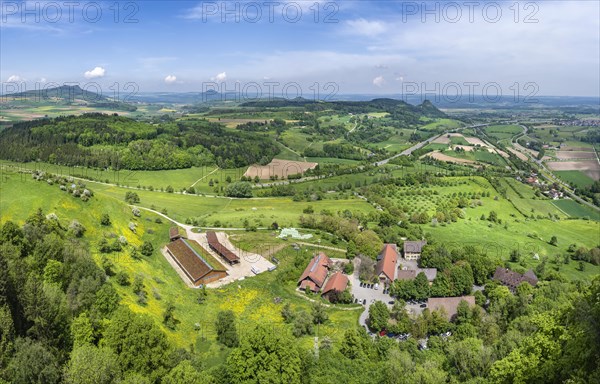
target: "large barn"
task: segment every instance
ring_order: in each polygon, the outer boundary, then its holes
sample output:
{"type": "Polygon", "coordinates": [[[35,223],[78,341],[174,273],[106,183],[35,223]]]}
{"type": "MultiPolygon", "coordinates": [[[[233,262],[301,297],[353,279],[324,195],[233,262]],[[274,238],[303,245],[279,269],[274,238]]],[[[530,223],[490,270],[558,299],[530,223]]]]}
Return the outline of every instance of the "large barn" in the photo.
{"type": "Polygon", "coordinates": [[[234,253],[222,244],[219,240],[215,232],[213,231],[207,231],[207,240],[210,248],[222,257],[225,261],[231,265],[241,262],[239,256],[234,253]]]}
{"type": "Polygon", "coordinates": [[[332,263],[328,256],[321,252],[314,257],[313,257],[298,281],[301,290],[308,288],[313,292],[318,292],[322,288],[327,276],[329,269],[332,265],[332,263]]]}
{"type": "Polygon", "coordinates": [[[174,260],[194,286],[205,284],[218,280],[227,276],[226,268],[204,250],[200,244],[193,240],[189,240],[180,238],[166,245],[166,250],[169,256],[174,260]]]}

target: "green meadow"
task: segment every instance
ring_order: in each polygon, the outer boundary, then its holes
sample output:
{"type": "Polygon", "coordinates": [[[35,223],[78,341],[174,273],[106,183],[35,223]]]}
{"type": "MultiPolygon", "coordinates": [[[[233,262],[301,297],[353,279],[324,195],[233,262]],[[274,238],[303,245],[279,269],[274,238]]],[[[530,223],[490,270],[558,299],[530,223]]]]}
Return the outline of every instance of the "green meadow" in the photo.
{"type": "Polygon", "coordinates": [[[584,173],[580,171],[553,171],[553,173],[563,180],[569,184],[574,187],[579,188],[590,186],[594,183],[594,179],[593,179],[584,173]]]}
{"type": "MultiPolygon", "coordinates": [[[[206,301],[199,305],[197,299],[198,291],[187,287],[160,252],[168,240],[168,230],[171,224],[162,217],[160,223],[155,221],[160,217],[144,210],[138,218],[132,216],[131,209],[121,200],[91,183],[87,185],[96,193],[87,203],[59,190],[58,186],[32,180],[29,174],[4,173],[0,191],[0,223],[10,220],[21,223],[39,207],[47,214],[55,213],[64,227],[75,218],[87,228],[83,241],[89,244],[93,256],[100,264],[104,256],[114,264],[114,272],[126,272],[132,281],[137,274],[142,277],[148,296],[147,304],[139,304],[131,286],[114,285],[122,298],[122,302],[136,312],[150,315],[176,345],[185,348],[194,343],[210,364],[220,362],[224,357],[224,351],[215,341],[215,323],[217,311],[231,309],[237,314],[240,333],[246,332],[259,321],[274,327],[285,327],[280,312],[284,303],[289,302],[294,310],[310,311],[311,302],[303,295],[296,292],[295,271],[291,280],[286,271],[292,267],[295,258],[302,256],[307,261],[317,248],[303,246],[299,252],[286,245],[293,242],[276,239],[271,232],[265,231],[256,233],[236,232],[231,240],[243,249],[251,251],[258,243],[281,244],[285,246],[274,255],[280,260],[278,269],[216,289],[209,289],[206,301]],[[130,245],[138,246],[145,241],[151,242],[154,247],[153,255],[136,259],[131,257],[129,245],[121,252],[104,255],[97,251],[97,239],[124,235],[130,245]],[[176,306],[175,317],[178,323],[174,331],[162,326],[162,315],[169,301],[176,306]],[[105,227],[99,225],[100,217],[105,212],[110,214],[111,224],[105,227]],[[136,234],[127,227],[129,222],[137,223],[136,234]]],[[[334,340],[339,340],[345,330],[356,326],[362,307],[350,305],[327,308],[330,321],[319,329],[319,336],[329,336],[334,340]]],[[[305,337],[300,340],[307,348],[312,344],[312,337],[305,337]]],[[[327,236],[318,235],[323,240],[322,245],[332,245],[327,236]]],[[[327,252],[334,257],[343,257],[343,253],[327,252]]],[[[321,297],[315,296],[314,300],[322,301],[321,297]]]]}

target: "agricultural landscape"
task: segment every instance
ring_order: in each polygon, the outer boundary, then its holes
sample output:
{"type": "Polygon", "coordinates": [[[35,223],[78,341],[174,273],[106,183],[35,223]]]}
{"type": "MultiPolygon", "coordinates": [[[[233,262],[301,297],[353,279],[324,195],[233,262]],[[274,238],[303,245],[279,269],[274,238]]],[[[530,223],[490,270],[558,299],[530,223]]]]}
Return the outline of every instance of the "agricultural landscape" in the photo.
{"type": "Polygon", "coordinates": [[[0,2],[0,127],[0,384],[600,384],[600,144],[598,2],[525,2],[286,2],[88,2],[79,21],[80,3],[0,2]]]}

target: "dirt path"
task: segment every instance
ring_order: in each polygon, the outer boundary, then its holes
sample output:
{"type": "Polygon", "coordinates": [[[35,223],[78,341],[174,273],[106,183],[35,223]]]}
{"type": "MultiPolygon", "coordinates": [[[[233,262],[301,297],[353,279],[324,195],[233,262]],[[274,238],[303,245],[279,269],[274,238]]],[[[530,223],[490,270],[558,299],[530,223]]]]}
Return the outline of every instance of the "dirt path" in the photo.
{"type": "Polygon", "coordinates": [[[321,248],[336,251],[344,253],[348,252],[347,251],[347,250],[339,248],[329,246],[325,246],[317,244],[308,243],[304,242],[295,242],[298,244],[307,246],[312,247],[321,248]]]}
{"type": "Polygon", "coordinates": [[[204,179],[214,173],[220,169],[221,168],[217,167],[215,169],[206,175],[199,179],[194,182],[191,186],[192,187],[193,187],[200,181],[204,179]]]}

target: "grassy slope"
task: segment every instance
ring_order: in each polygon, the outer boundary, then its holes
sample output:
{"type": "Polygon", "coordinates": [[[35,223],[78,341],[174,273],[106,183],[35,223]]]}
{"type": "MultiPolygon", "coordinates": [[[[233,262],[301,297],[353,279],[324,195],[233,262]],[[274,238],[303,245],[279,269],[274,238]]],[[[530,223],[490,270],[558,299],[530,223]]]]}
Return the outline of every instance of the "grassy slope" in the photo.
{"type": "MultiPolygon", "coordinates": [[[[598,245],[598,234],[600,230],[600,223],[594,221],[578,220],[566,220],[552,221],[545,219],[536,220],[532,219],[525,219],[508,200],[499,197],[497,201],[492,198],[485,199],[483,206],[466,209],[466,219],[444,226],[438,226],[424,225],[424,230],[432,234],[433,238],[437,241],[450,247],[468,244],[483,248],[491,255],[496,255],[508,261],[510,250],[519,249],[524,257],[528,267],[533,267],[541,261],[534,260],[531,256],[536,252],[540,257],[547,256],[551,259],[556,255],[563,255],[570,244],[574,243],[580,246],[592,247],[598,245]],[[493,209],[504,223],[500,224],[492,223],[486,220],[479,220],[482,215],[488,216],[493,209]],[[555,247],[547,243],[554,234],[558,237],[558,246],[555,247]],[[507,228],[503,227],[506,222],[507,228]]],[[[585,273],[577,271],[575,262],[560,266],[560,273],[570,279],[577,279],[583,276],[590,277],[600,272],[600,266],[586,265],[585,273]]],[[[513,200],[519,197],[512,197],[513,200]]]]}
{"type": "MultiPolygon", "coordinates": [[[[207,219],[209,224],[218,219],[223,227],[243,227],[244,218],[252,222],[261,221],[264,226],[269,226],[273,221],[277,221],[280,226],[297,226],[299,216],[308,204],[304,202],[295,202],[290,198],[238,199],[204,197],[145,191],[136,191],[141,199],[140,206],[149,208],[153,205],[160,210],[166,208],[170,217],[182,222],[189,217],[202,217],[207,219]]],[[[349,200],[326,200],[311,202],[316,212],[326,209],[336,212],[343,207],[352,210],[367,212],[373,209],[369,204],[359,199],[349,200]]],[[[101,185],[95,185],[95,189],[98,193],[118,199],[123,199],[125,191],[121,188],[101,185]]]]}
{"type": "MultiPolygon", "coordinates": [[[[221,361],[225,356],[220,346],[215,343],[214,323],[218,310],[231,309],[238,315],[240,332],[247,332],[257,321],[281,327],[280,304],[275,304],[273,299],[278,296],[291,303],[293,308],[310,312],[310,302],[296,294],[294,281],[282,284],[277,271],[260,275],[219,289],[209,290],[208,300],[202,306],[196,303],[197,292],[187,287],[159,251],[168,238],[169,223],[158,224],[153,221],[158,217],[148,212],[142,212],[142,217],[138,219],[138,234],[133,234],[127,227],[128,222],[134,220],[128,207],[118,199],[99,191],[89,202],[84,203],[60,191],[57,186],[50,186],[43,182],[36,182],[30,179],[29,175],[5,174],[1,186],[0,204],[1,222],[12,220],[21,223],[38,207],[42,207],[46,213],[55,212],[66,226],[74,217],[88,229],[83,239],[91,244],[91,251],[97,261],[101,258],[96,249],[96,241],[106,232],[125,235],[132,244],[140,245],[142,241],[151,241],[156,249],[152,256],[136,260],[132,259],[127,251],[106,256],[116,265],[116,272],[125,271],[132,277],[137,274],[142,274],[148,297],[147,305],[139,305],[130,287],[115,286],[123,298],[122,302],[136,312],[151,315],[159,325],[167,302],[172,301],[176,305],[175,317],[180,321],[175,332],[162,327],[171,340],[180,347],[186,347],[195,342],[210,364],[221,361]],[[98,223],[102,212],[109,212],[112,222],[111,227],[101,227],[98,223]],[[194,330],[194,323],[200,323],[201,331],[194,330]]],[[[329,335],[338,340],[345,329],[356,326],[360,310],[329,309],[330,322],[319,330],[320,336],[329,335]]],[[[288,247],[275,255],[281,260],[280,269],[292,262],[296,252],[288,247]]],[[[312,342],[312,337],[306,337],[302,341],[308,348],[312,342]]],[[[273,238],[272,234],[264,232],[262,242],[273,238]]],[[[260,234],[252,234],[254,242],[260,234]]],[[[308,255],[313,249],[303,250],[308,255]]]]}

